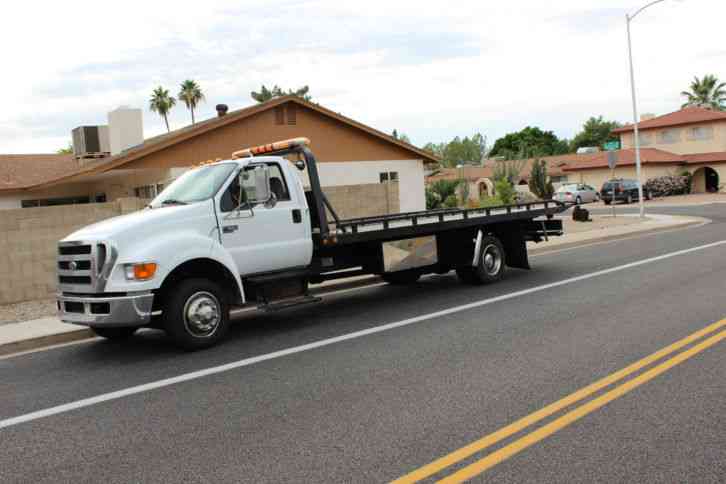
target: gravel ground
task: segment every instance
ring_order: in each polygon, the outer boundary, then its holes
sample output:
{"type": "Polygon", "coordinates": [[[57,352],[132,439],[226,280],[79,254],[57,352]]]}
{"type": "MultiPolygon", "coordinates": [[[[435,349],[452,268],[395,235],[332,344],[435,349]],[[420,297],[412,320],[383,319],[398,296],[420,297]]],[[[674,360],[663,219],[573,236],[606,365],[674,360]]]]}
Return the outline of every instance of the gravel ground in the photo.
{"type": "Polygon", "coordinates": [[[29,301],[4,305],[0,305],[0,325],[37,319],[45,317],[56,315],[56,304],[55,299],[45,299],[43,300],[29,301]]]}

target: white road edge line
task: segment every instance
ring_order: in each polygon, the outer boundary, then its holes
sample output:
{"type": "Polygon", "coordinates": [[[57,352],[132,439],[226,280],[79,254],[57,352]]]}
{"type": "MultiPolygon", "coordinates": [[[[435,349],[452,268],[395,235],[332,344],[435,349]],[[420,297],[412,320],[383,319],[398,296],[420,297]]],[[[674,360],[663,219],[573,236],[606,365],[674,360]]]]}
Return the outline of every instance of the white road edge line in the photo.
{"type": "Polygon", "coordinates": [[[47,417],[153,390],[193,380],[274,359],[323,347],[366,336],[387,331],[444,316],[565,285],[601,276],[655,262],[719,246],[726,244],[726,239],[716,242],[665,254],[618,266],[510,293],[391,323],[273,352],[202,370],[192,372],[80,400],[6,419],[0,421],[0,429],[6,428],[47,417]]]}

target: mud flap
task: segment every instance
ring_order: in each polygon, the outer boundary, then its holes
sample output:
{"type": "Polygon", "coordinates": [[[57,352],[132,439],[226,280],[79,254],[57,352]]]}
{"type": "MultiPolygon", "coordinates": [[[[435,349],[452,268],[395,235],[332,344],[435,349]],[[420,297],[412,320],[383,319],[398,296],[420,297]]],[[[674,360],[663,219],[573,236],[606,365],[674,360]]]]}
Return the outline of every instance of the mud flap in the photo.
{"type": "Polygon", "coordinates": [[[525,238],[521,225],[517,224],[512,224],[507,227],[506,232],[495,234],[500,240],[504,248],[506,256],[506,264],[511,267],[525,269],[530,269],[525,238]]]}

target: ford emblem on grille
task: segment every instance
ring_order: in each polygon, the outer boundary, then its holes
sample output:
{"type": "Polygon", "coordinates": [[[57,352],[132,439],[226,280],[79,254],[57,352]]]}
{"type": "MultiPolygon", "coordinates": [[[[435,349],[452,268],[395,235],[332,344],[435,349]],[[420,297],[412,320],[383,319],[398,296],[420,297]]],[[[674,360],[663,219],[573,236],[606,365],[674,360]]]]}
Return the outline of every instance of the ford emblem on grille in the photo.
{"type": "Polygon", "coordinates": [[[68,266],[71,271],[75,271],[77,268],[77,262],[75,261],[70,261],[68,266]]]}

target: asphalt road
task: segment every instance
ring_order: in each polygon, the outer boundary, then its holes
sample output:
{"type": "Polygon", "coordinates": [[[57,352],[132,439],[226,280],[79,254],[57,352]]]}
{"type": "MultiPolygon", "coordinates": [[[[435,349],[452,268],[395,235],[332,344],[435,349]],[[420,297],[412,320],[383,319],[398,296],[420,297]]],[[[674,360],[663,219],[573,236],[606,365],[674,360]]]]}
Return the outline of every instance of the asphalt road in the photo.
{"type": "MultiPolygon", "coordinates": [[[[0,360],[0,482],[387,482],[403,476],[489,435],[726,317],[726,244],[679,252],[726,240],[726,205],[690,208],[662,208],[658,212],[704,216],[714,221],[704,226],[543,254],[532,258],[532,271],[510,270],[505,280],[493,286],[471,287],[459,284],[453,275],[431,277],[409,287],[375,286],[330,296],[321,304],[269,315],[245,314],[234,326],[225,345],[193,354],[177,352],[159,333],[145,332],[126,344],[93,341],[0,360]],[[236,367],[94,403],[1,428],[14,417],[242,360],[236,367]],[[327,340],[366,330],[349,339],[327,340]]],[[[702,344],[726,329],[722,327],[627,376],[462,459],[451,458],[450,465],[427,477],[427,483],[488,462],[486,469],[473,475],[474,482],[726,482],[726,340],[702,344]],[[620,384],[633,385],[631,391],[616,395],[620,384]]]]}

